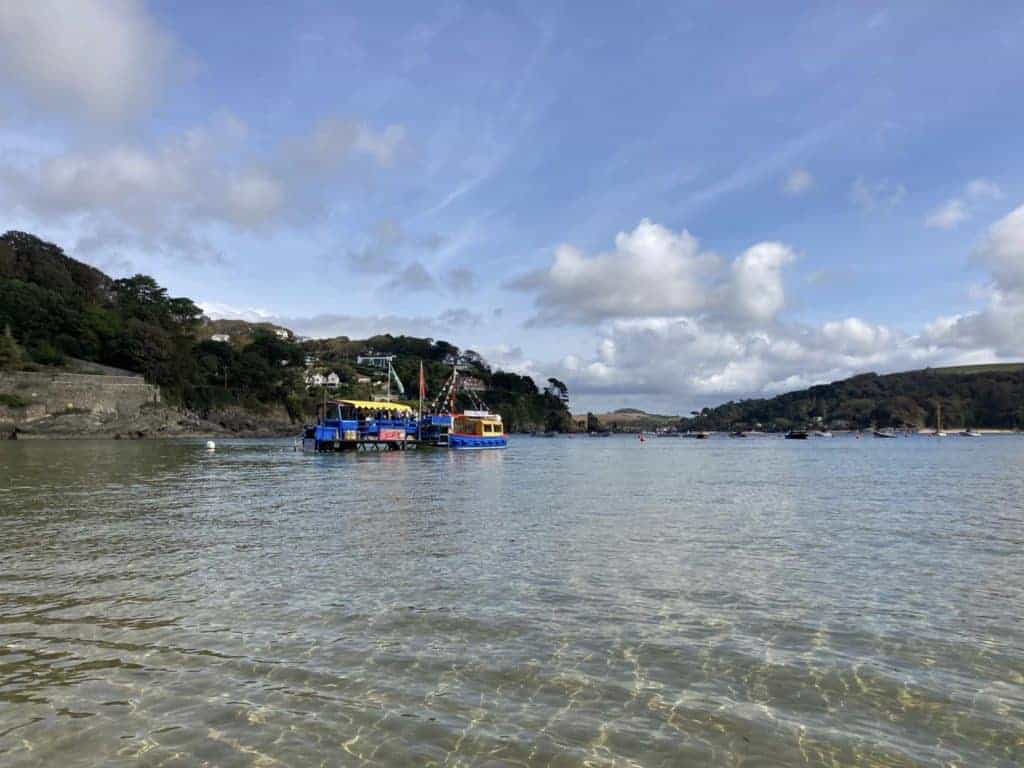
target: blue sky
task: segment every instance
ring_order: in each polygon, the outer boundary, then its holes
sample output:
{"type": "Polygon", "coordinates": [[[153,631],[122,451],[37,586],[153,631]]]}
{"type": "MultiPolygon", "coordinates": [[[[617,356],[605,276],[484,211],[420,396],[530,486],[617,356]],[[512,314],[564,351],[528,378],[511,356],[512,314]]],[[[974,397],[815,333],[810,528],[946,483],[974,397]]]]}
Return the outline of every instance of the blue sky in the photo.
{"type": "Polygon", "coordinates": [[[0,226],[33,231],[114,274],[149,272],[176,293],[196,298],[211,315],[273,319],[307,335],[362,335],[383,331],[425,334],[479,350],[497,365],[567,379],[577,409],[634,406],[674,412],[738,397],[762,395],[863,371],[1024,358],[1024,100],[1024,9],[1017,3],[682,4],[372,3],[305,2],[288,4],[18,0],[0,7],[0,226]]]}

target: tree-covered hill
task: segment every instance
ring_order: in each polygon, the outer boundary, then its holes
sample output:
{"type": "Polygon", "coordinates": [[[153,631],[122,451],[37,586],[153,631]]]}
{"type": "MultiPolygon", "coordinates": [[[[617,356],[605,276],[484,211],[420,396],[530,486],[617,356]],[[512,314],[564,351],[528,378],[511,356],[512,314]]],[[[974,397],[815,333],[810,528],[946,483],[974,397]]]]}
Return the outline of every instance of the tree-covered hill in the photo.
{"type": "Polygon", "coordinates": [[[819,424],[835,429],[881,427],[934,427],[940,407],[943,428],[1024,428],[1024,367],[1023,363],[928,369],[883,375],[867,373],[843,380],[781,395],[773,398],[729,402],[715,408],[707,408],[693,418],[682,420],[683,428],[784,430],[819,424]]]}
{"type": "Polygon", "coordinates": [[[382,371],[358,364],[357,357],[371,352],[396,355],[394,366],[411,399],[417,396],[419,363],[423,362],[430,397],[438,392],[456,360],[467,375],[478,380],[484,403],[501,413],[510,429],[568,429],[570,422],[564,386],[558,381],[541,392],[532,378],[492,369],[479,354],[440,340],[384,335],[362,340],[345,338],[298,341],[290,331],[274,325],[231,320],[210,321],[190,299],[172,297],[150,277],[143,275],[114,280],[97,269],[70,258],[57,246],[26,233],[10,232],[0,236],[0,368],[61,367],[74,358],[137,372],[162,388],[166,399],[204,415],[216,408],[238,406],[254,410],[283,405],[295,421],[309,417],[323,393],[306,388],[307,375],[312,372],[337,372],[342,382],[330,395],[369,398],[380,394],[382,371]],[[226,333],[228,344],[211,338],[226,333]]]}

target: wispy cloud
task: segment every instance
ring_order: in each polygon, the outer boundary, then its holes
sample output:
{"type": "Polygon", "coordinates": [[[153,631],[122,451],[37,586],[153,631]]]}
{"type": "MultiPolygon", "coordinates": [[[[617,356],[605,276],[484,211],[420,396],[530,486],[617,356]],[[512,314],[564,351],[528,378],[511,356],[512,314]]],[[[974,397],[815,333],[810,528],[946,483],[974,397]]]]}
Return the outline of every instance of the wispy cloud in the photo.
{"type": "Polygon", "coordinates": [[[997,200],[1002,198],[1002,191],[996,183],[988,179],[978,178],[968,182],[965,186],[963,196],[949,199],[930,212],[926,217],[924,223],[927,228],[947,230],[953,229],[963,222],[971,218],[979,204],[988,200],[997,200]]]}
{"type": "Polygon", "coordinates": [[[797,196],[801,195],[807,191],[813,186],[814,182],[813,176],[806,169],[798,168],[789,172],[786,177],[783,186],[784,191],[791,196],[797,196]]]}
{"type": "Polygon", "coordinates": [[[870,182],[861,177],[857,177],[851,185],[850,194],[850,199],[852,203],[866,212],[889,211],[899,206],[905,200],[907,193],[906,187],[902,184],[892,182],[886,179],[874,182],[870,182]]]}

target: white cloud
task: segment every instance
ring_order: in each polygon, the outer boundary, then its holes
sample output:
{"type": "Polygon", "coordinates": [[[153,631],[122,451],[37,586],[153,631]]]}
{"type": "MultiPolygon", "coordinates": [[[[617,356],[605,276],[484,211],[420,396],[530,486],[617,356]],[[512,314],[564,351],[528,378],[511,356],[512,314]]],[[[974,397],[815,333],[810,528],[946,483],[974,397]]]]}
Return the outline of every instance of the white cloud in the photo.
{"type": "MultiPolygon", "coordinates": [[[[1024,204],[993,225],[973,258],[991,272],[992,281],[979,310],[936,320],[913,334],[855,316],[814,325],[779,320],[785,304],[784,269],[795,257],[791,248],[780,243],[760,243],[746,250],[725,269],[717,271],[700,301],[676,303],[674,311],[643,314],[632,311],[637,301],[603,305],[600,314],[554,300],[564,295],[551,292],[552,269],[530,276],[528,288],[535,291],[542,314],[557,310],[559,316],[592,323],[596,332],[592,354],[570,353],[549,364],[533,366],[567,381],[577,407],[605,407],[614,402],[642,399],[644,405],[674,412],[738,397],[767,396],[868,371],[884,372],[950,364],[1019,359],[1024,353],[1024,204]]],[[[581,288],[586,302],[598,285],[616,279],[644,275],[644,269],[633,269],[630,250],[620,245],[628,239],[620,235],[615,252],[590,259],[579,254],[569,278],[556,285],[568,297],[581,288]]],[[[632,285],[630,292],[645,290],[642,285],[632,285]]],[[[698,253],[695,239],[688,253],[698,253]]]]}
{"type": "Polygon", "coordinates": [[[197,304],[206,316],[212,319],[229,319],[242,320],[253,323],[260,322],[272,322],[276,316],[271,312],[265,309],[250,307],[240,307],[217,301],[198,301],[197,304]]]}
{"type": "Polygon", "coordinates": [[[730,294],[725,304],[726,311],[732,311],[750,320],[763,322],[773,319],[785,306],[785,295],[781,269],[795,259],[794,252],[782,243],[764,242],[747,249],[731,266],[730,294]]]}
{"type": "Polygon", "coordinates": [[[139,0],[10,0],[0,4],[0,79],[19,89],[28,99],[44,107],[107,120],[123,120],[153,101],[170,66],[174,48],[171,38],[158,27],[139,0]]]}
{"type": "MultiPolygon", "coordinates": [[[[1021,205],[991,226],[985,239],[975,255],[976,260],[991,271],[996,289],[1002,296],[1016,296],[1024,303],[1024,205],[1021,205]]],[[[1024,326],[1020,335],[1024,338],[1024,326]]]]}
{"type": "Polygon", "coordinates": [[[360,121],[335,117],[327,117],[318,121],[308,135],[298,137],[288,143],[284,153],[284,164],[289,168],[294,169],[305,175],[320,175],[333,172],[350,159],[361,156],[368,157],[382,167],[388,167],[394,164],[405,141],[405,129],[398,125],[390,125],[378,131],[360,121]]]}
{"type": "Polygon", "coordinates": [[[855,205],[868,212],[890,210],[900,205],[906,196],[906,188],[901,184],[894,184],[887,180],[869,182],[858,176],[851,185],[850,198],[855,205]]]}
{"type": "Polygon", "coordinates": [[[227,220],[246,227],[255,227],[274,218],[284,204],[285,194],[281,182],[271,177],[265,171],[247,170],[228,181],[225,197],[226,208],[225,212],[227,220]]]}
{"type": "Polygon", "coordinates": [[[973,200],[986,199],[1000,200],[1003,196],[1001,189],[996,183],[984,178],[978,178],[969,182],[966,187],[966,195],[973,200]]]}
{"type": "Polygon", "coordinates": [[[704,307],[708,299],[708,292],[702,279],[717,263],[716,257],[700,253],[697,240],[685,230],[677,233],[645,219],[631,232],[620,232],[615,239],[615,250],[589,257],[571,245],[561,245],[556,249],[551,267],[530,273],[514,281],[512,287],[526,291],[535,291],[539,311],[538,320],[544,322],[590,322],[609,317],[654,315],[696,311],[704,307]]]}
{"type": "Polygon", "coordinates": [[[952,229],[972,217],[976,206],[983,201],[1001,199],[1002,192],[999,186],[990,180],[982,178],[971,180],[964,188],[964,197],[956,197],[948,200],[939,206],[925,217],[925,227],[947,230],[952,229]]]}
{"type": "Polygon", "coordinates": [[[730,264],[714,254],[701,251],[697,239],[685,230],[676,232],[645,219],[632,231],[617,234],[614,250],[589,256],[567,243],[557,248],[550,266],[524,275],[510,283],[511,288],[534,294],[537,312],[531,324],[589,324],[619,318],[691,315],[724,318],[733,323],[761,322],[771,319],[786,306],[782,269],[795,258],[791,248],[781,243],[764,242],[752,246],[730,264]]]}
{"type": "MultiPolygon", "coordinates": [[[[323,210],[314,202],[324,198],[333,174],[341,173],[346,153],[367,156],[374,165],[393,161],[394,155],[381,149],[399,139],[390,127],[379,133],[368,127],[351,122],[352,140],[334,146],[305,172],[292,162],[295,144],[316,143],[319,127],[308,136],[271,147],[258,163],[246,124],[230,115],[218,115],[205,125],[189,129],[153,145],[124,142],[83,150],[43,150],[0,157],[0,201],[41,221],[71,223],[96,250],[105,242],[123,247],[137,246],[172,254],[178,244],[201,243],[207,226],[223,226],[236,231],[262,231],[288,223],[306,222],[323,210]],[[363,146],[377,136],[381,146],[363,146]]],[[[193,256],[204,249],[192,248],[193,256]]]]}
{"type": "Polygon", "coordinates": [[[951,199],[928,214],[925,220],[925,226],[929,228],[935,228],[947,230],[954,228],[969,217],[969,213],[965,204],[962,199],[951,199]]]}
{"type": "Polygon", "coordinates": [[[798,196],[810,189],[813,185],[814,181],[813,176],[805,169],[799,168],[791,171],[787,176],[784,183],[783,188],[786,193],[793,196],[798,196]]]}

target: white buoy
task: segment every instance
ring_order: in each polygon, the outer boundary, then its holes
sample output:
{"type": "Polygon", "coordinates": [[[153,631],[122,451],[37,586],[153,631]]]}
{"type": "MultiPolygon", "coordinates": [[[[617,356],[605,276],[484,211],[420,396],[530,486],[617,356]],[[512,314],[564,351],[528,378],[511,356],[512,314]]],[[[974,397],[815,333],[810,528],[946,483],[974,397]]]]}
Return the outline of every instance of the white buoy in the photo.
{"type": "Polygon", "coordinates": [[[206,449],[209,451],[213,451],[216,449],[216,445],[214,441],[210,440],[209,439],[206,443],[206,449]]]}

